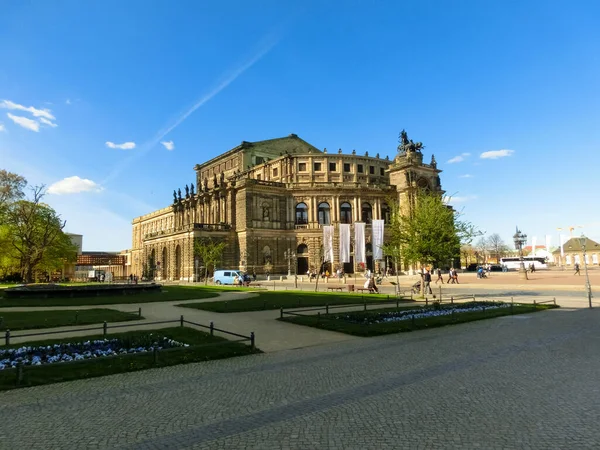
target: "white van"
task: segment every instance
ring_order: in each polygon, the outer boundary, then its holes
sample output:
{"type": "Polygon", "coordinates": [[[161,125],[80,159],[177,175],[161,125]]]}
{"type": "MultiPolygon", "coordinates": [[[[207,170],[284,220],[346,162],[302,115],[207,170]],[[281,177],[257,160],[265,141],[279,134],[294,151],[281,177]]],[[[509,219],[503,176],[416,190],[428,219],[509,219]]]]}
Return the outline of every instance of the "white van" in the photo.
{"type": "Polygon", "coordinates": [[[241,271],[237,270],[229,269],[231,270],[216,270],[214,274],[213,280],[216,285],[234,285],[234,279],[237,275],[238,278],[243,275],[241,271]]]}

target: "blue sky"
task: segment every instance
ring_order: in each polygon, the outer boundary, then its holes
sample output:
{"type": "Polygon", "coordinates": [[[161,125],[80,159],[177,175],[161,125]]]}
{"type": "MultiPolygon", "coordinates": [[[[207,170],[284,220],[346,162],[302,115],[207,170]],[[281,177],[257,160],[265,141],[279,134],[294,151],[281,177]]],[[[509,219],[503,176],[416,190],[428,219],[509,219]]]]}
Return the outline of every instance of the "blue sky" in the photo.
{"type": "Polygon", "coordinates": [[[45,183],[51,190],[46,199],[67,221],[67,231],[84,234],[84,250],[119,250],[131,247],[131,219],[170,204],[173,189],[194,181],[193,166],[246,141],[267,139],[295,133],[315,146],[395,157],[399,130],[406,128],[410,138],[424,142],[427,161],[434,152],[442,172],[442,184],[466,218],[488,233],[498,232],[508,243],[516,225],[542,243],[547,233],[558,244],[558,227],[585,226],[574,230],[600,241],[600,210],[597,205],[600,140],[600,3],[593,1],[345,1],[225,1],[211,2],[177,1],[25,2],[0,0],[0,167],[25,175],[31,184],[45,183]]]}

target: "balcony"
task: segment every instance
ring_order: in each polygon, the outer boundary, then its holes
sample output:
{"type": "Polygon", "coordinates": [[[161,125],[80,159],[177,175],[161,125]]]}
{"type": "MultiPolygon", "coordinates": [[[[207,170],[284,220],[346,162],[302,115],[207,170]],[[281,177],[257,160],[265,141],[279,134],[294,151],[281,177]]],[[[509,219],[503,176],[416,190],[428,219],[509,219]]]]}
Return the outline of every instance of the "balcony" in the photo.
{"type": "Polygon", "coordinates": [[[143,238],[144,241],[164,237],[170,236],[175,234],[197,230],[206,231],[228,231],[231,229],[231,225],[226,223],[206,224],[207,223],[191,223],[179,227],[175,227],[163,230],[155,231],[144,235],[143,238]]]}

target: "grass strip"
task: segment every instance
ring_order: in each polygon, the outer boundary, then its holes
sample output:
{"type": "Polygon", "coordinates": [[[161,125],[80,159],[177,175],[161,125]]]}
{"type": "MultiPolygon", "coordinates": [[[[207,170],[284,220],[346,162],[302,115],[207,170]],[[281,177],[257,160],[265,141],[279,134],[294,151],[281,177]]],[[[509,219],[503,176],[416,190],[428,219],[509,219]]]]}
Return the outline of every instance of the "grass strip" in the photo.
{"type": "MultiPolygon", "coordinates": [[[[7,369],[0,371],[0,390],[5,390],[21,387],[25,387],[90,378],[154,368],[240,356],[261,352],[257,349],[253,349],[245,343],[234,342],[188,327],[174,327],[165,329],[149,330],[138,330],[121,333],[109,334],[107,338],[143,338],[151,333],[157,338],[163,336],[191,345],[187,347],[176,348],[160,351],[155,364],[153,352],[130,354],[71,362],[65,362],[36,366],[24,366],[23,371],[23,378],[20,384],[16,385],[16,369],[7,369]]],[[[31,346],[46,346],[64,342],[82,342],[87,340],[104,339],[103,335],[91,335],[89,336],[47,340],[23,343],[0,348],[17,348],[24,345],[31,346]]]]}
{"type": "Polygon", "coordinates": [[[221,313],[227,313],[257,311],[266,310],[274,310],[282,308],[311,307],[330,305],[361,304],[377,301],[392,299],[389,295],[381,294],[364,294],[294,291],[256,291],[257,295],[238,300],[226,301],[219,301],[185,304],[181,304],[176,306],[221,313]]]}
{"type": "MultiPolygon", "coordinates": [[[[362,316],[366,318],[374,318],[384,312],[395,312],[400,309],[388,308],[365,312],[337,313],[315,315],[287,316],[278,320],[357,336],[370,337],[433,328],[510,315],[538,312],[559,307],[555,305],[547,304],[534,306],[534,305],[515,304],[513,307],[490,309],[483,311],[463,312],[452,315],[436,316],[378,323],[356,323],[343,319],[348,313],[354,318],[362,316]]],[[[426,307],[422,310],[434,309],[432,307],[426,307]]]]}
{"type": "Polygon", "coordinates": [[[163,286],[160,292],[148,292],[129,295],[100,296],[71,298],[67,296],[63,297],[49,298],[9,298],[0,297],[0,308],[5,307],[26,307],[63,306],[105,305],[116,304],[146,303],[209,298],[217,297],[221,292],[230,291],[243,290],[234,288],[221,288],[210,286],[163,286]]]}
{"type": "Polygon", "coordinates": [[[50,328],[68,326],[96,324],[107,322],[122,322],[142,319],[137,312],[123,312],[111,309],[93,308],[95,309],[83,309],[79,311],[73,310],[26,311],[8,311],[0,312],[0,331],[11,330],[11,331],[26,330],[50,328]]]}

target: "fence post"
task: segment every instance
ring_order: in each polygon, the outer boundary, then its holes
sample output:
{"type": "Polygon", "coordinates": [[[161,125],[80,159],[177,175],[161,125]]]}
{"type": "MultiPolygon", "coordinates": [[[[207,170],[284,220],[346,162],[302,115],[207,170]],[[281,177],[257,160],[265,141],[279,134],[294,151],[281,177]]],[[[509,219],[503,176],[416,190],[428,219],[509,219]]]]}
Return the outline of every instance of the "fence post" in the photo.
{"type": "Polygon", "coordinates": [[[138,317],[141,318],[142,316],[142,309],[140,306],[138,309],[138,317]]]}
{"type": "Polygon", "coordinates": [[[329,314],[329,306],[330,305],[326,304],[326,314],[329,314]]]}
{"type": "Polygon", "coordinates": [[[321,323],[320,322],[320,312],[317,312],[317,324],[321,323]]]}
{"type": "Polygon", "coordinates": [[[427,307],[428,305],[428,300],[427,296],[425,296],[425,301],[427,307]]]}
{"type": "Polygon", "coordinates": [[[367,301],[365,297],[364,302],[364,311],[367,311],[367,301]]]}
{"type": "Polygon", "coordinates": [[[210,325],[210,335],[213,336],[214,334],[214,324],[211,320],[210,325]]]}
{"type": "Polygon", "coordinates": [[[533,302],[533,306],[535,311],[537,308],[536,301],[534,298],[533,302]]]}
{"type": "Polygon", "coordinates": [[[441,304],[442,300],[442,287],[440,284],[439,289],[439,301],[441,304]]]}
{"type": "Polygon", "coordinates": [[[266,300],[264,300],[263,303],[263,310],[267,309],[266,308],[266,300]]]}
{"type": "Polygon", "coordinates": [[[280,317],[282,320],[283,316],[283,307],[280,307],[280,317]]]}
{"type": "Polygon", "coordinates": [[[555,306],[556,304],[556,298],[554,296],[553,300],[555,306]]]}
{"type": "Polygon", "coordinates": [[[472,301],[475,302],[475,296],[473,293],[472,297],[472,301]]]}
{"type": "Polygon", "coordinates": [[[10,330],[7,329],[5,335],[5,345],[10,345],[10,330]]]}
{"type": "Polygon", "coordinates": [[[399,300],[397,297],[396,302],[396,308],[399,309],[399,300]]]}
{"type": "Polygon", "coordinates": [[[451,304],[453,304],[453,296],[451,296],[451,304]]]}
{"type": "Polygon", "coordinates": [[[253,332],[250,333],[250,337],[251,349],[254,350],[255,348],[255,333],[253,332]]]}
{"type": "Polygon", "coordinates": [[[23,377],[23,365],[22,361],[20,361],[17,363],[16,370],[16,385],[18,386],[22,383],[23,377]]]}
{"type": "Polygon", "coordinates": [[[154,343],[153,348],[153,362],[155,365],[158,364],[158,348],[157,343],[154,343]]]}
{"type": "Polygon", "coordinates": [[[78,319],[79,311],[76,311],[75,314],[75,324],[78,324],[78,319]]]}
{"type": "Polygon", "coordinates": [[[413,292],[411,288],[411,302],[413,299],[413,292]]]}
{"type": "Polygon", "coordinates": [[[180,326],[183,327],[184,325],[184,317],[182,314],[180,317],[180,326]]]}
{"type": "Polygon", "coordinates": [[[103,324],[103,335],[106,336],[107,334],[107,330],[108,326],[106,321],[104,321],[103,324]]]}
{"type": "Polygon", "coordinates": [[[0,327],[2,327],[3,322],[4,318],[2,317],[0,317],[0,327]]]}
{"type": "Polygon", "coordinates": [[[511,315],[515,314],[514,313],[514,300],[512,296],[511,298],[511,315]]]}

